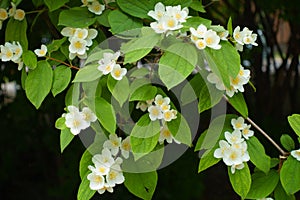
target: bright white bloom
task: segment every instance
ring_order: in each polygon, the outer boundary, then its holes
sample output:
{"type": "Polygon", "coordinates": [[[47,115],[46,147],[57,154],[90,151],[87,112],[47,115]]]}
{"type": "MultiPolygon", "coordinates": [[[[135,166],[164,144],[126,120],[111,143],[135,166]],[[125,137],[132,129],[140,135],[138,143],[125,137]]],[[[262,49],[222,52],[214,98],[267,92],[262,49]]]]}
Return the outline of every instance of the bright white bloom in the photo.
{"type": "Polygon", "coordinates": [[[1,51],[1,60],[4,62],[10,61],[13,57],[14,54],[12,49],[10,48],[6,45],[5,46],[1,45],[0,47],[1,51]]]}
{"type": "Polygon", "coordinates": [[[97,190],[99,194],[103,194],[106,190],[107,191],[111,193],[113,192],[113,187],[109,186],[106,182],[103,187],[101,189],[97,190]]]}
{"type": "Polygon", "coordinates": [[[188,15],[189,11],[188,8],[184,7],[186,8],[181,9],[181,5],[177,5],[179,6],[167,6],[166,9],[166,15],[170,16],[174,18],[178,21],[182,23],[182,22],[186,22],[187,17],[188,19],[188,15]]]}
{"type": "MultiPolygon", "coordinates": [[[[107,148],[104,147],[101,154],[97,154],[93,156],[92,161],[95,165],[95,166],[99,166],[98,165],[107,167],[109,169],[114,163],[114,157],[113,159],[111,151],[107,148]]],[[[106,173],[99,172],[104,175],[106,173]]]]}
{"type": "Polygon", "coordinates": [[[64,27],[61,32],[62,35],[68,37],[72,37],[75,33],[76,29],[74,28],[68,27],[64,27]]]}
{"type": "Polygon", "coordinates": [[[130,136],[128,136],[121,142],[121,146],[120,147],[122,156],[126,159],[129,158],[129,152],[131,151],[130,136]]]}
{"type": "Polygon", "coordinates": [[[217,148],[214,152],[214,157],[217,158],[223,158],[225,154],[226,150],[230,148],[230,144],[228,144],[228,142],[224,140],[220,140],[219,143],[219,148],[217,148]]]}
{"type": "Polygon", "coordinates": [[[100,2],[96,0],[92,2],[92,4],[87,5],[89,11],[97,15],[101,15],[104,10],[105,10],[105,6],[99,3],[100,2]]]}
{"type": "Polygon", "coordinates": [[[237,165],[241,165],[239,164],[243,163],[242,154],[242,152],[238,149],[230,147],[231,148],[226,149],[225,153],[224,151],[224,155],[223,159],[224,163],[228,166],[237,165]]]}
{"type": "Polygon", "coordinates": [[[164,121],[169,122],[174,119],[176,118],[173,111],[172,110],[168,110],[163,112],[163,117],[164,121]]]}
{"type": "Polygon", "coordinates": [[[13,50],[14,54],[13,58],[11,60],[16,63],[19,63],[20,61],[20,59],[22,55],[23,51],[22,47],[19,42],[15,43],[16,42],[13,42],[10,48],[13,50]]]}
{"type": "Polygon", "coordinates": [[[109,74],[110,73],[111,73],[114,68],[115,64],[116,65],[115,61],[104,62],[100,62],[103,60],[100,60],[99,63],[100,64],[97,69],[103,73],[105,75],[109,74]]]}
{"type": "Polygon", "coordinates": [[[162,119],[163,117],[163,113],[160,107],[160,106],[155,105],[155,106],[153,105],[148,108],[149,116],[152,121],[154,121],[158,119],[162,119]]]}
{"type": "Polygon", "coordinates": [[[122,184],[125,180],[125,179],[122,172],[120,168],[118,169],[116,169],[116,165],[113,169],[112,167],[111,169],[106,177],[107,185],[111,187],[113,187],[117,184],[122,184]]]}
{"type": "Polygon", "coordinates": [[[257,34],[253,34],[247,27],[244,27],[242,31],[240,31],[240,27],[238,26],[234,29],[233,36],[234,40],[238,43],[236,43],[236,47],[239,51],[243,51],[243,45],[246,44],[250,44],[255,46],[259,45],[255,42],[257,38],[257,34]]]}
{"type": "Polygon", "coordinates": [[[199,39],[194,42],[197,48],[201,50],[206,48],[207,45],[205,40],[203,39],[199,39]]]}
{"type": "Polygon", "coordinates": [[[254,131],[249,129],[252,127],[250,126],[252,125],[247,125],[242,131],[242,135],[246,140],[250,139],[248,138],[254,135],[254,131]]]}
{"type": "Polygon", "coordinates": [[[105,141],[103,145],[104,148],[108,148],[111,152],[112,155],[115,156],[118,154],[120,146],[121,146],[121,139],[122,141],[121,137],[119,137],[115,134],[110,134],[109,136],[109,140],[105,141]]]}
{"type": "Polygon", "coordinates": [[[24,19],[25,15],[25,14],[24,10],[20,9],[18,9],[15,11],[14,18],[16,20],[22,21],[24,19]]]}
{"type": "Polygon", "coordinates": [[[231,119],[231,125],[232,125],[234,129],[241,130],[242,130],[247,126],[244,122],[244,118],[243,117],[239,117],[236,119],[231,119]]]}
{"type": "Polygon", "coordinates": [[[104,177],[100,175],[98,175],[94,172],[93,172],[89,174],[88,174],[87,178],[90,182],[90,185],[89,185],[92,190],[98,190],[104,187],[105,181],[104,177]]]}
{"type": "Polygon", "coordinates": [[[244,163],[243,163],[236,165],[232,165],[231,168],[231,173],[234,174],[236,170],[236,169],[240,170],[244,168],[244,163]]]}
{"type": "Polygon", "coordinates": [[[34,52],[38,57],[42,57],[46,55],[47,51],[47,46],[43,44],[41,45],[41,49],[38,49],[34,50],[34,52]]]}
{"type": "Polygon", "coordinates": [[[71,42],[70,40],[71,44],[69,45],[69,49],[70,53],[76,53],[80,55],[83,55],[86,51],[86,40],[79,39],[77,38],[72,38],[71,42]]]}
{"type": "Polygon", "coordinates": [[[204,36],[204,40],[206,44],[206,46],[211,47],[209,48],[215,49],[217,50],[221,48],[221,45],[219,45],[220,39],[220,38],[215,31],[211,30],[209,30],[205,32],[204,36]]]}
{"type": "Polygon", "coordinates": [[[166,104],[168,105],[170,102],[170,98],[168,97],[161,97],[163,96],[159,94],[157,95],[156,96],[154,100],[154,103],[159,106],[163,106],[161,105],[166,104]]]}
{"type": "Polygon", "coordinates": [[[244,87],[242,86],[248,83],[248,80],[245,78],[241,76],[237,76],[236,78],[231,78],[230,76],[230,82],[232,87],[236,90],[241,91],[239,92],[244,92],[244,87]]]}
{"type": "Polygon", "coordinates": [[[201,24],[197,27],[197,31],[195,28],[191,27],[190,30],[191,34],[196,37],[199,38],[204,38],[204,36],[207,31],[207,27],[205,25],[201,24]]]}
{"type": "Polygon", "coordinates": [[[147,103],[145,102],[140,101],[140,102],[137,103],[136,108],[137,109],[139,109],[142,110],[144,113],[148,108],[149,107],[147,103]]]}
{"type": "Polygon", "coordinates": [[[230,142],[231,146],[233,144],[240,143],[244,141],[243,137],[242,139],[241,131],[239,130],[235,130],[231,133],[227,131],[223,134],[225,134],[225,137],[229,144],[230,142]]]}
{"type": "Polygon", "coordinates": [[[181,143],[175,139],[168,128],[166,124],[165,124],[161,127],[160,134],[158,142],[161,144],[163,144],[165,140],[168,143],[172,143],[174,139],[174,143],[175,141],[178,145],[179,144],[181,143]]]}
{"type": "Polygon", "coordinates": [[[92,112],[90,108],[86,107],[85,106],[82,110],[82,113],[85,121],[89,123],[94,122],[98,119],[97,118],[96,115],[92,112]]]}
{"type": "Polygon", "coordinates": [[[223,83],[219,77],[214,73],[210,73],[207,77],[207,80],[211,83],[216,84],[216,88],[220,90],[225,90],[225,87],[223,83]]]}
{"type": "Polygon", "coordinates": [[[170,111],[170,105],[165,102],[161,105],[160,105],[162,112],[165,112],[170,111]]]}
{"type": "Polygon", "coordinates": [[[300,149],[296,150],[291,151],[291,155],[299,161],[300,161],[300,149]]]}
{"type": "Polygon", "coordinates": [[[150,23],[150,27],[157,33],[163,33],[167,31],[167,28],[165,27],[165,23],[162,22],[164,21],[159,21],[161,22],[152,22],[150,23]]]}
{"type": "Polygon", "coordinates": [[[125,68],[120,68],[122,67],[118,64],[115,64],[112,71],[111,72],[111,76],[116,80],[120,80],[126,75],[127,71],[127,69],[125,68]]]}
{"type": "Polygon", "coordinates": [[[96,37],[98,33],[99,32],[95,29],[88,29],[88,33],[87,38],[84,39],[87,41],[87,45],[86,43],[87,46],[91,46],[93,42],[92,43],[92,39],[96,38],[96,37]]]}
{"type": "Polygon", "coordinates": [[[221,40],[222,40],[226,41],[229,34],[229,31],[225,30],[227,31],[219,32],[218,34],[221,40]]]}
{"type": "Polygon", "coordinates": [[[172,17],[165,15],[167,16],[164,16],[161,20],[161,21],[163,25],[164,28],[165,26],[165,29],[170,30],[177,30],[183,27],[183,25],[181,25],[181,23],[177,20],[175,19],[177,18],[172,17]]]}
{"type": "Polygon", "coordinates": [[[3,21],[7,19],[8,18],[8,14],[6,10],[4,8],[0,8],[0,20],[3,21]]]}
{"type": "Polygon", "coordinates": [[[73,36],[74,37],[80,40],[83,40],[87,38],[88,34],[88,30],[86,29],[76,28],[73,36]]]}
{"type": "Polygon", "coordinates": [[[160,20],[165,14],[165,6],[160,2],[159,2],[155,5],[154,10],[152,10],[148,12],[148,16],[149,16],[156,20],[160,20]]]}
{"type": "Polygon", "coordinates": [[[234,30],[233,34],[233,38],[234,38],[236,42],[242,45],[245,43],[243,43],[244,33],[240,31],[240,27],[238,25],[234,30]]]}
{"type": "Polygon", "coordinates": [[[70,128],[71,133],[74,135],[75,135],[79,134],[81,130],[88,128],[90,124],[84,120],[84,117],[81,112],[79,112],[78,108],[74,106],[68,106],[69,113],[66,113],[64,116],[66,120],[65,123],[68,128],[70,128]]]}

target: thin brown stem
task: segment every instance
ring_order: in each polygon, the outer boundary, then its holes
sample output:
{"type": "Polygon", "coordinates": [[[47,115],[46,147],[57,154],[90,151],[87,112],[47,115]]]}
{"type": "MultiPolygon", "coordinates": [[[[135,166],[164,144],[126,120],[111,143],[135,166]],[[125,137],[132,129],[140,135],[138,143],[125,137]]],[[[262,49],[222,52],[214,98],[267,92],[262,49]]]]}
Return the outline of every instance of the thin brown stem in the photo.
{"type": "Polygon", "coordinates": [[[79,70],[81,68],[71,65],[73,64],[69,64],[65,62],[51,57],[47,56],[45,56],[46,58],[60,63],[69,67],[73,69],[79,70]]]}

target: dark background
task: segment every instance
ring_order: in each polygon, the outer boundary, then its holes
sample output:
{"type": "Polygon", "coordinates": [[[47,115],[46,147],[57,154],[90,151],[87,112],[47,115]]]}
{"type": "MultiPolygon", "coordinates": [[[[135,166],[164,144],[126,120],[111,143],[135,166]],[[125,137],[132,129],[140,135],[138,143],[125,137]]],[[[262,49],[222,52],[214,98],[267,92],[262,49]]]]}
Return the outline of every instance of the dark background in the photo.
{"type": "MultiPolygon", "coordinates": [[[[276,0],[272,1],[266,0],[222,0],[218,2],[202,1],[206,7],[207,13],[200,13],[200,16],[213,19],[215,24],[227,25],[228,16],[232,16],[233,25],[246,26],[260,34],[258,38],[259,47],[247,49],[241,54],[243,62],[252,73],[252,81],[256,88],[255,92],[250,86],[246,87],[246,100],[248,104],[250,117],[279,143],[280,134],[292,133],[287,122],[287,116],[296,113],[300,113],[299,90],[300,13],[297,9],[297,0],[276,0]]],[[[0,165],[0,199],[72,199],[76,199],[76,194],[80,181],[78,167],[81,155],[85,149],[78,137],[73,141],[63,154],[60,153],[59,140],[59,130],[54,129],[54,122],[61,115],[64,105],[64,94],[59,95],[54,99],[50,94],[39,110],[35,109],[26,98],[23,90],[19,90],[14,102],[4,106],[0,110],[0,150],[1,154],[0,165]]],[[[199,160],[197,154],[190,150],[186,154],[170,166],[159,171],[159,181],[153,199],[240,199],[234,193],[229,183],[226,166],[221,163],[201,174],[197,174],[199,160]]],[[[115,188],[114,195],[106,194],[102,196],[95,196],[94,199],[136,199],[121,185],[115,188]]],[[[1,70],[0,81],[9,76],[9,80],[20,80],[20,74],[13,65],[5,63],[5,69],[1,70]]],[[[45,34],[43,31],[44,23],[39,21],[33,30],[40,35],[40,40],[36,37],[36,44],[32,44],[32,49],[37,48],[45,34]]],[[[256,135],[266,147],[267,154],[274,157],[278,157],[278,151],[256,132],[256,135]]],[[[3,45],[3,31],[0,31],[3,45]]],[[[295,138],[295,134],[290,134],[295,138]]],[[[233,111],[229,108],[229,112],[233,111]]]]}

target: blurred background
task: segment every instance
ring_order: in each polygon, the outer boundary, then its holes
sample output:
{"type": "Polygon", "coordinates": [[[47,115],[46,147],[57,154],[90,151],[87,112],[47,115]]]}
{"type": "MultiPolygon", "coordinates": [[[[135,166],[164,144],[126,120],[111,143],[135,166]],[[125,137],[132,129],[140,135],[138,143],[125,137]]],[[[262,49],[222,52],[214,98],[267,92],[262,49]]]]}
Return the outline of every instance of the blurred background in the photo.
{"type": "MultiPolygon", "coordinates": [[[[0,143],[0,199],[42,199],[46,200],[65,199],[76,199],[76,194],[80,181],[78,169],[78,165],[81,155],[85,149],[78,137],[73,141],[63,154],[60,153],[59,142],[59,131],[54,128],[55,120],[60,117],[64,107],[64,94],[59,95],[54,99],[50,94],[40,109],[36,110],[26,98],[24,91],[20,87],[21,74],[12,63],[0,63],[1,98],[0,117],[1,136],[0,143]]],[[[300,113],[299,66],[300,40],[300,13],[298,8],[299,0],[285,0],[228,0],[210,1],[202,0],[207,12],[199,15],[206,18],[213,19],[213,24],[226,26],[229,16],[231,16],[234,28],[238,25],[242,28],[246,26],[258,34],[257,42],[259,46],[254,48],[249,47],[241,54],[242,64],[252,72],[252,82],[256,88],[256,92],[248,85],[245,94],[249,110],[249,116],[278,142],[281,134],[292,132],[287,123],[287,116],[296,113],[300,113]]],[[[234,193],[229,183],[226,166],[221,163],[201,174],[197,174],[199,160],[197,154],[190,149],[181,158],[171,165],[159,171],[159,181],[153,199],[186,199],[190,200],[203,199],[240,199],[234,193]]],[[[38,47],[45,36],[51,34],[42,31],[48,29],[48,24],[38,20],[32,30],[35,34],[29,36],[36,38],[36,44],[32,43],[29,48],[33,49],[38,47]]],[[[131,195],[124,186],[120,185],[116,189],[114,195],[106,194],[102,196],[95,196],[94,199],[138,199],[131,195]]],[[[256,135],[266,147],[267,154],[274,157],[278,156],[278,151],[257,133],[256,135]]],[[[25,9],[30,5],[24,1],[19,7],[25,9]]],[[[0,31],[0,42],[4,43],[4,32],[0,31]]]]}

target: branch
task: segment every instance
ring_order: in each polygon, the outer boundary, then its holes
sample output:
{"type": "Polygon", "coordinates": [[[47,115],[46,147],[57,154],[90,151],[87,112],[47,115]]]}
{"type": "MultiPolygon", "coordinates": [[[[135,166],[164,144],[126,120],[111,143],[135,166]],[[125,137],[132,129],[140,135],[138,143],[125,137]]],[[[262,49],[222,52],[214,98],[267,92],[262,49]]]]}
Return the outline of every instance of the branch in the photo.
{"type": "Polygon", "coordinates": [[[72,69],[74,69],[79,70],[81,68],[71,65],[73,64],[69,64],[65,62],[51,57],[47,56],[45,56],[46,58],[60,63],[69,67],[72,69]]]}

